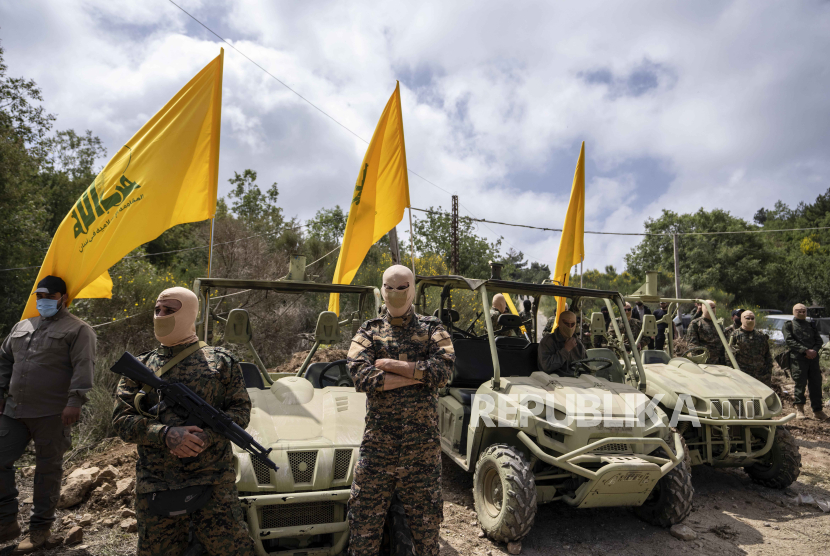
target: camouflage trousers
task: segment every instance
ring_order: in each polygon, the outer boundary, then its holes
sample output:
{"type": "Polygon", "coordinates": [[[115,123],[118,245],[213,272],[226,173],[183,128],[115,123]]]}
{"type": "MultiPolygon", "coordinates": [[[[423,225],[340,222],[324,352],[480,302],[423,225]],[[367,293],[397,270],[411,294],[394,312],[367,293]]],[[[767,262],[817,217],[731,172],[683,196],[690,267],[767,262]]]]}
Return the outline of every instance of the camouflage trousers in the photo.
{"type": "Polygon", "coordinates": [[[253,542],[249,535],[235,485],[231,484],[215,485],[210,501],[201,509],[188,515],[173,517],[162,517],[150,513],[147,495],[138,495],[136,505],[136,517],[138,524],[138,556],[179,556],[184,553],[188,545],[188,533],[192,524],[195,537],[203,546],[207,554],[214,556],[237,555],[254,556],[253,542]]]}
{"type": "Polygon", "coordinates": [[[818,357],[811,360],[804,355],[798,354],[792,354],[790,372],[795,383],[794,394],[794,404],[798,405],[802,405],[806,403],[806,390],[809,390],[810,406],[815,411],[822,409],[822,377],[818,357]]]}
{"type": "Polygon", "coordinates": [[[350,530],[350,541],[349,555],[354,556],[373,556],[378,554],[385,520],[393,494],[397,492],[405,510],[417,556],[438,556],[440,525],[443,519],[443,504],[441,486],[441,457],[440,444],[436,442],[403,445],[371,438],[368,430],[361,446],[360,458],[356,465],[349,503],[348,517],[350,530]]]}

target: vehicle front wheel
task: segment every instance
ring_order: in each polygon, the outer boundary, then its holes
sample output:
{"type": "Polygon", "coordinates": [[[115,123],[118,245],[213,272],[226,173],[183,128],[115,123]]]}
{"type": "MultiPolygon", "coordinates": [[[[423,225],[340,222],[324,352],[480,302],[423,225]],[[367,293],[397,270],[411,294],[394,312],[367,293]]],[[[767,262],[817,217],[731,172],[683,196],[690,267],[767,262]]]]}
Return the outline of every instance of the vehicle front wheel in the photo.
{"type": "MultiPolygon", "coordinates": [[[[650,524],[666,528],[683,521],[691,512],[694,493],[691,474],[690,458],[686,457],[668,473],[660,479],[644,503],[640,506],[633,509],[634,513],[641,519],[650,524]]],[[[661,457],[667,457],[662,448],[655,451],[654,455],[661,457]]],[[[689,449],[685,446],[685,440],[681,439],[686,455],[689,449]]]]}
{"type": "Polygon", "coordinates": [[[520,450],[505,444],[496,444],[484,451],[476,464],[473,487],[474,501],[478,519],[482,529],[488,537],[497,542],[507,542],[520,540],[527,535],[533,524],[537,509],[535,480],[528,461],[520,450]]]}
{"type": "Polygon", "coordinates": [[[775,433],[773,444],[764,461],[744,468],[745,472],[749,475],[753,482],[760,484],[769,488],[783,489],[794,483],[800,474],[801,457],[797,443],[789,431],[781,427],[777,427],[775,433]]]}

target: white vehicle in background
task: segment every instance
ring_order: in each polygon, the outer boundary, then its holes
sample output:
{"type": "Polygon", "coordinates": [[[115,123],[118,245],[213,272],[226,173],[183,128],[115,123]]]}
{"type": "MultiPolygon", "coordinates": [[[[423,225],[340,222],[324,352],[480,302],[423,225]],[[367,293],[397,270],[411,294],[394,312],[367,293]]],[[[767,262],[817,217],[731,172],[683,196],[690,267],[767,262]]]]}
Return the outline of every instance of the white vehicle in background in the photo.
{"type": "MultiPolygon", "coordinates": [[[[777,346],[784,346],[783,326],[787,322],[793,320],[793,315],[776,314],[774,315],[766,315],[763,320],[763,327],[759,330],[768,335],[770,339],[777,346]]],[[[808,319],[818,327],[823,345],[830,341],[828,334],[830,332],[830,319],[824,318],[819,319],[808,319]]]]}

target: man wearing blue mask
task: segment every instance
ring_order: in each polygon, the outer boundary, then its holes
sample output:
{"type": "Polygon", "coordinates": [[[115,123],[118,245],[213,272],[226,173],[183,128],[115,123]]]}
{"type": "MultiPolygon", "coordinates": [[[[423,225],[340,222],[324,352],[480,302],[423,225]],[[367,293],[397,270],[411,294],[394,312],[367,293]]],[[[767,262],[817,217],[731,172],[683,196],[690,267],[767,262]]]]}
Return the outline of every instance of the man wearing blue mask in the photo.
{"type": "Polygon", "coordinates": [[[16,323],[0,348],[0,543],[16,539],[22,532],[17,520],[18,505],[14,466],[30,441],[34,440],[36,455],[33,501],[28,534],[12,554],[27,554],[41,548],[48,538],[60,497],[63,455],[71,445],[71,426],[80,418],[81,408],[93,383],[93,372],[96,349],[96,336],[91,327],[68,311],[66,283],[59,277],[47,276],[38,283],[36,289],[38,316],[16,323]]]}

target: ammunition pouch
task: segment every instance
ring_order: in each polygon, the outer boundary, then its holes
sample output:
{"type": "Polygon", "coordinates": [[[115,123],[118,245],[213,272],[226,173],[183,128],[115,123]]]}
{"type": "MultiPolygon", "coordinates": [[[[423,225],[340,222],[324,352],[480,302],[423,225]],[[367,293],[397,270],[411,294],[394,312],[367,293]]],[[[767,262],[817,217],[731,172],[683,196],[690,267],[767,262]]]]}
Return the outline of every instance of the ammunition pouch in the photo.
{"type": "Polygon", "coordinates": [[[173,517],[190,514],[203,508],[209,501],[213,491],[213,485],[197,485],[180,489],[154,492],[142,495],[147,497],[150,514],[165,517],[173,517]]]}

